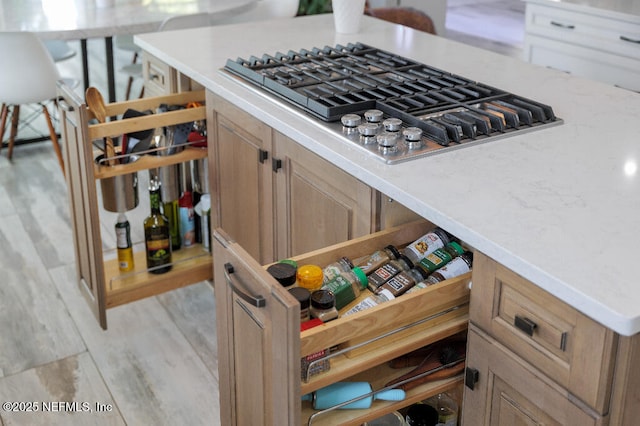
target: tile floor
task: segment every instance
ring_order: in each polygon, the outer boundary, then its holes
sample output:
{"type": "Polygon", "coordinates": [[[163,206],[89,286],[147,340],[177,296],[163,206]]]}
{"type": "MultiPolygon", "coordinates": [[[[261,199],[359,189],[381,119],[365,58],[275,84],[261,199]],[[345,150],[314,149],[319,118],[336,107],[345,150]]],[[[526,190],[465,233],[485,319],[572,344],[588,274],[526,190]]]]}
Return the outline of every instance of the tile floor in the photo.
{"type": "MultiPolygon", "coordinates": [[[[0,154],[0,267],[3,277],[0,284],[0,401],[30,402],[40,413],[0,411],[0,426],[19,425],[219,425],[215,322],[215,302],[211,285],[205,282],[141,301],[108,310],[109,330],[102,331],[76,286],[73,250],[65,183],[51,149],[50,142],[46,142],[20,146],[15,149],[13,163],[0,154]],[[63,409],[77,408],[77,413],[63,409]]],[[[449,0],[448,37],[501,53],[519,55],[524,19],[520,0],[449,0]],[[496,24],[501,15],[507,24],[496,24]]],[[[91,69],[100,71],[104,66],[102,43],[91,41],[91,69]]],[[[63,74],[79,75],[79,62],[76,58],[60,65],[63,74]]],[[[106,216],[103,235],[110,235],[114,218],[106,216]]],[[[95,75],[92,82],[102,90],[105,78],[95,75]]],[[[117,65],[127,63],[129,55],[118,52],[117,65]]],[[[118,97],[122,100],[125,81],[120,75],[118,97]]],[[[105,248],[112,248],[114,242],[105,237],[105,248]]],[[[140,219],[130,217],[131,224],[138,224],[140,219]]],[[[147,209],[139,207],[139,214],[145,216],[147,209]]]]}

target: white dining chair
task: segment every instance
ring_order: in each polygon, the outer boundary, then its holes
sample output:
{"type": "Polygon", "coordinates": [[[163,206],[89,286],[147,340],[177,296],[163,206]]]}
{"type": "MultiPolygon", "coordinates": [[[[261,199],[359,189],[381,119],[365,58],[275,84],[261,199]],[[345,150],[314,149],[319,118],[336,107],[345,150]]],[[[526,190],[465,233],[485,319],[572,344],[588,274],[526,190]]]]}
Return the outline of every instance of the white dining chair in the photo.
{"type": "Polygon", "coordinates": [[[2,52],[4,65],[0,67],[0,101],[2,105],[0,116],[0,136],[3,140],[8,118],[11,114],[11,121],[7,156],[11,160],[18,127],[21,105],[34,104],[39,104],[48,126],[50,137],[60,166],[64,174],[64,163],[58,140],[46,102],[56,99],[56,83],[60,78],[57,68],[51,56],[41,40],[32,32],[0,32],[0,52],[2,52]]]}
{"type": "Polygon", "coordinates": [[[45,46],[49,52],[54,62],[58,62],[66,60],[74,57],[77,53],[66,41],[62,40],[44,40],[43,42],[45,46]]]}

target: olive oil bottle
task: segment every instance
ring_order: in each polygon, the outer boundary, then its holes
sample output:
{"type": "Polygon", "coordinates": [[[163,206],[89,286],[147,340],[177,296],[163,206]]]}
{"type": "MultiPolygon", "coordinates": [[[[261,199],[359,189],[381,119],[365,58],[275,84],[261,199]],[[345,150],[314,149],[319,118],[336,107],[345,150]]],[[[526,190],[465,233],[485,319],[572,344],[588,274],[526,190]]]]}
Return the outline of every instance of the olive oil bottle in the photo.
{"type": "Polygon", "coordinates": [[[171,246],[169,226],[169,221],[162,213],[160,209],[161,202],[160,189],[160,182],[157,177],[151,177],[149,184],[151,214],[144,220],[144,227],[147,265],[149,272],[158,274],[167,272],[172,268],[171,261],[171,246]]]}

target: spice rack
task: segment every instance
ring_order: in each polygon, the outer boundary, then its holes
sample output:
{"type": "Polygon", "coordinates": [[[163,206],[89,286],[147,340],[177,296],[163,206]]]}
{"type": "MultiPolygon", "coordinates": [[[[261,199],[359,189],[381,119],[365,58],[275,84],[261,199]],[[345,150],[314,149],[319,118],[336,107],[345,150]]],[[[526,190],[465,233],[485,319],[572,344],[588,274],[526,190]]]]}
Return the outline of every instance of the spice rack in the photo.
{"type": "MultiPolygon", "coordinates": [[[[222,231],[217,229],[213,245],[216,262],[214,286],[216,293],[219,348],[224,348],[219,354],[222,422],[226,424],[259,424],[267,406],[272,408],[274,424],[327,425],[359,425],[442,392],[460,390],[463,379],[462,374],[448,378],[422,384],[408,391],[403,401],[374,401],[369,409],[322,411],[314,410],[310,402],[300,400],[303,395],[340,381],[367,381],[378,392],[386,383],[409,372],[413,367],[394,369],[387,366],[388,361],[467,330],[471,272],[347,316],[343,316],[319,326],[300,332],[298,322],[300,317],[299,304],[265,269],[270,265],[260,265],[222,231]],[[329,356],[330,369],[305,379],[301,379],[300,365],[302,357],[336,346],[340,351],[329,356]],[[227,265],[232,267],[231,279],[224,276],[227,265]],[[233,333],[240,326],[244,333],[233,333]]],[[[389,229],[292,258],[299,264],[328,265],[340,257],[357,258],[390,244],[401,248],[435,227],[431,223],[420,221],[389,229]]],[[[343,309],[343,313],[371,293],[366,291],[343,309]]]]}
{"type": "MultiPolygon", "coordinates": [[[[101,180],[166,166],[207,158],[207,148],[188,146],[180,152],[173,155],[142,155],[135,161],[112,166],[100,164],[94,160],[103,152],[93,143],[107,137],[115,138],[123,134],[205,119],[205,107],[201,106],[163,113],[124,119],[116,119],[100,124],[89,124],[93,116],[83,99],[67,86],[60,84],[58,90],[66,170],[66,179],[69,192],[71,218],[74,240],[77,278],[81,291],[92,308],[102,328],[107,329],[106,310],[110,308],[198,282],[212,279],[213,269],[211,255],[199,245],[174,252],[172,270],[163,274],[152,274],[147,271],[145,253],[134,246],[134,271],[120,273],[116,259],[108,259],[103,249],[103,239],[101,234],[100,199],[97,188],[101,180]]],[[[204,105],[205,91],[194,91],[171,95],[107,104],[105,108],[107,117],[121,117],[128,108],[143,111],[149,109],[153,111],[161,104],[183,105],[192,102],[204,105]]],[[[140,189],[140,198],[145,196],[144,189],[140,189]]]]}

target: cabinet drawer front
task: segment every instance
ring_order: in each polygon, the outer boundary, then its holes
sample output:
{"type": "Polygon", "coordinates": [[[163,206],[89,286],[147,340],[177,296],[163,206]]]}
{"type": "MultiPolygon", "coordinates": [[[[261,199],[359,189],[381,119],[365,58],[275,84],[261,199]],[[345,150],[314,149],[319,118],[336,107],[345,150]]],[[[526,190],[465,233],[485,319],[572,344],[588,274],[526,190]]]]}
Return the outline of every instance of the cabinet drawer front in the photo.
{"type": "Polygon", "coordinates": [[[592,13],[545,6],[528,4],[526,15],[526,32],[578,45],[606,51],[634,58],[640,58],[640,23],[627,20],[601,16],[592,13]]]}
{"type": "Polygon", "coordinates": [[[599,51],[592,49],[535,36],[527,35],[525,42],[525,57],[529,62],[576,75],[611,84],[618,87],[634,91],[640,92],[640,58],[633,59],[599,51]]]}
{"type": "Polygon", "coordinates": [[[573,308],[555,298],[531,283],[485,256],[478,253],[474,258],[472,301],[470,312],[471,321],[520,356],[537,367],[546,374],[599,412],[605,412],[608,405],[608,395],[611,384],[612,368],[616,338],[614,333],[583,315],[573,308]]]}
{"type": "Polygon", "coordinates": [[[173,93],[177,90],[177,84],[176,71],[168,65],[149,54],[143,51],[143,76],[145,83],[145,89],[152,94],[159,95],[173,93]]]}
{"type": "Polygon", "coordinates": [[[593,426],[605,424],[605,419],[587,407],[582,406],[564,389],[546,378],[538,371],[485,334],[471,326],[469,333],[467,363],[468,368],[478,371],[478,379],[473,389],[465,388],[463,406],[463,424],[493,426],[530,425],[540,425],[593,426]]]}

